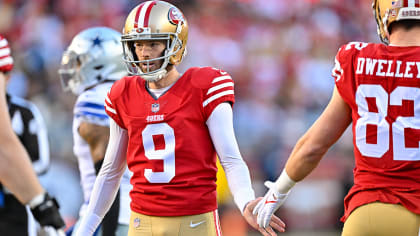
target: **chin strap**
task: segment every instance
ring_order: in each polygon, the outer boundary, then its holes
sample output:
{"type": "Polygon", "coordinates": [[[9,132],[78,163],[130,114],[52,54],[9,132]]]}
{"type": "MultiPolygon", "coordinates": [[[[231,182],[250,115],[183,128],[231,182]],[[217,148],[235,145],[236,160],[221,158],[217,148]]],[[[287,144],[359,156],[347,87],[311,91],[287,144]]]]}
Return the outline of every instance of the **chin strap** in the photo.
{"type": "Polygon", "coordinates": [[[161,70],[151,74],[145,75],[141,75],[141,77],[145,80],[149,82],[155,82],[160,80],[161,79],[167,74],[167,70],[165,69],[163,69],[161,70]]]}

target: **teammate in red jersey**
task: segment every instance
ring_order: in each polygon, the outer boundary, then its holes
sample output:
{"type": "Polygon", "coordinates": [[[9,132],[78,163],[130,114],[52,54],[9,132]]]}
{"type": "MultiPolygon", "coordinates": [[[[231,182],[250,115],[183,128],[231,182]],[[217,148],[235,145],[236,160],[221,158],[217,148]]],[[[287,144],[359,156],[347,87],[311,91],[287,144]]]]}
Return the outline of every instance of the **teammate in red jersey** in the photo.
{"type": "Polygon", "coordinates": [[[268,228],[269,219],[285,200],[295,183],[305,178],[317,165],[326,152],[339,138],[352,121],[355,161],[354,184],[344,201],[345,213],[341,220],[345,222],[342,235],[376,235],[385,236],[400,235],[415,236],[419,235],[420,219],[420,17],[419,1],[408,1],[374,0],[373,6],[381,39],[386,44],[379,44],[352,42],[340,48],[335,59],[336,64],[332,74],[335,79],[335,87],[331,100],[320,117],[297,143],[288,160],[282,173],[275,183],[267,183],[270,189],[254,210],[258,215],[259,226],[268,228]]]}
{"type": "MultiPolygon", "coordinates": [[[[234,83],[229,73],[211,67],[191,68],[181,75],[175,67],[185,57],[188,29],[187,22],[179,9],[169,3],[161,1],[147,1],[134,8],[127,18],[122,38],[124,57],[128,72],[133,76],[125,77],[115,83],[106,97],[106,111],[111,118],[110,139],[102,168],[96,180],[87,211],[78,230],[76,235],[91,235],[109,207],[117,190],[120,178],[126,166],[134,173],[130,181],[134,188],[130,193],[132,210],[128,235],[180,235],[184,236],[209,235],[221,235],[217,212],[216,189],[216,152],[226,173],[235,202],[247,221],[264,235],[276,235],[272,229],[267,230],[258,227],[252,211],[259,199],[255,199],[248,168],[242,158],[235,138],[232,119],[232,106],[234,102],[234,83]]],[[[285,224],[278,218],[273,218],[271,225],[282,232],[285,224]]]]}

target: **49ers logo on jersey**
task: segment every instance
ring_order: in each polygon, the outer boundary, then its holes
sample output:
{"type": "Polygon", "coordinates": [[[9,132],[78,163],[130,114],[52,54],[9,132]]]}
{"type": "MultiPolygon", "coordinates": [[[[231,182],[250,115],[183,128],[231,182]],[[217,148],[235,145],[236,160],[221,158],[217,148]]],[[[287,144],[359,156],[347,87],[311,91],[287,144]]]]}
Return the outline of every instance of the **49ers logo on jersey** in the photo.
{"type": "Polygon", "coordinates": [[[184,22],[184,18],[183,15],[177,8],[173,7],[169,10],[168,16],[170,23],[171,23],[175,25],[179,25],[177,24],[182,23],[184,22]]]}

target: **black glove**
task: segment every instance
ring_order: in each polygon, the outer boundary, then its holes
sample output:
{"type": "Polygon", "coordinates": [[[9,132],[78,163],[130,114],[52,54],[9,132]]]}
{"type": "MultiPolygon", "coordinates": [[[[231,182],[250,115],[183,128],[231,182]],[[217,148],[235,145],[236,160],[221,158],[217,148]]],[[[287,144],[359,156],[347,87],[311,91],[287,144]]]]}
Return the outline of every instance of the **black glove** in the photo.
{"type": "Polygon", "coordinates": [[[44,195],[44,200],[39,204],[31,208],[32,213],[34,217],[39,223],[42,226],[51,226],[55,228],[55,229],[59,229],[64,228],[65,224],[59,212],[59,206],[55,198],[50,197],[47,192],[44,195]]]}

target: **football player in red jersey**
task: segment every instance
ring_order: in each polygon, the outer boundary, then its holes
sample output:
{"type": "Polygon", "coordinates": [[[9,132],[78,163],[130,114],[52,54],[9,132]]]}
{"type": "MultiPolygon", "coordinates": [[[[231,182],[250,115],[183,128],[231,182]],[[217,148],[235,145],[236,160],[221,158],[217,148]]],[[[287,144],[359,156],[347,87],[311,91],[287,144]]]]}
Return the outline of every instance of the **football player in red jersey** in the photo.
{"type": "Polygon", "coordinates": [[[345,222],[342,235],[346,236],[361,235],[370,235],[391,236],[398,235],[415,236],[419,235],[420,217],[420,10],[419,0],[374,0],[373,6],[380,36],[384,44],[352,42],[340,48],[335,59],[335,67],[332,74],[335,79],[335,88],[329,103],[319,118],[307,132],[300,138],[292,152],[281,175],[274,183],[268,182],[269,190],[263,199],[254,209],[254,213],[258,213],[258,224],[269,229],[269,220],[275,211],[282,205],[295,183],[305,178],[317,165],[326,152],[339,138],[352,122],[355,161],[354,184],[344,200],[345,212],[341,220],[345,222]]]}
{"type": "MultiPolygon", "coordinates": [[[[105,104],[106,111],[111,118],[110,131],[110,138],[103,165],[96,180],[87,211],[77,232],[81,236],[91,235],[109,207],[115,195],[122,174],[127,165],[132,172],[131,215],[128,235],[159,235],[206,236],[221,235],[217,210],[216,191],[216,152],[225,171],[234,200],[247,221],[264,235],[277,235],[272,229],[259,228],[252,210],[260,199],[256,199],[251,184],[249,171],[241,156],[234,134],[232,115],[232,106],[234,102],[234,83],[229,73],[211,67],[191,68],[181,75],[176,68],[185,55],[188,31],[187,22],[179,9],[169,3],[161,1],[147,1],[135,7],[128,15],[122,37],[124,52],[124,59],[128,71],[132,76],[125,77],[115,83],[106,97],[105,104]]],[[[284,223],[276,216],[271,222],[272,227],[280,231],[284,231],[284,223]]]]}

